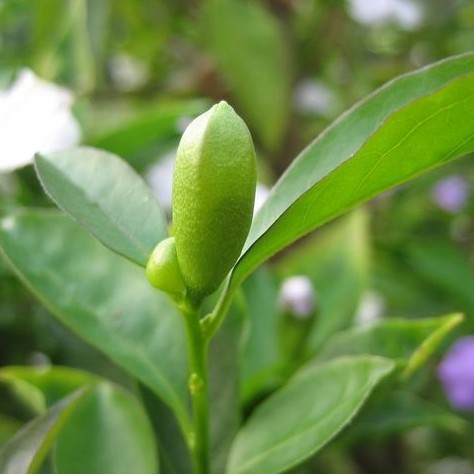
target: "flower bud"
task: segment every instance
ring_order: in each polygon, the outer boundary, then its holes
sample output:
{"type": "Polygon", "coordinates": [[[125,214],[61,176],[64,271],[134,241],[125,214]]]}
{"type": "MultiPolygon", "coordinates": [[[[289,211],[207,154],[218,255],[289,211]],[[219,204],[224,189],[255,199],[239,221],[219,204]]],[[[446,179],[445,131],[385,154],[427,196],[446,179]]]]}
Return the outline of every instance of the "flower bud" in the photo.
{"type": "Polygon", "coordinates": [[[177,258],[189,294],[198,300],[216,290],[235,263],[239,256],[247,236],[252,219],[256,182],[256,166],[255,153],[250,133],[244,122],[226,102],[221,102],[191,122],[183,135],[178,150],[174,174],[172,203],[173,231],[176,241],[177,258]]]}
{"type": "Polygon", "coordinates": [[[185,287],[179,266],[177,257],[174,237],[170,237],[160,242],[155,248],[148,261],[146,270],[147,278],[154,287],[172,295],[184,294],[185,287]]]}

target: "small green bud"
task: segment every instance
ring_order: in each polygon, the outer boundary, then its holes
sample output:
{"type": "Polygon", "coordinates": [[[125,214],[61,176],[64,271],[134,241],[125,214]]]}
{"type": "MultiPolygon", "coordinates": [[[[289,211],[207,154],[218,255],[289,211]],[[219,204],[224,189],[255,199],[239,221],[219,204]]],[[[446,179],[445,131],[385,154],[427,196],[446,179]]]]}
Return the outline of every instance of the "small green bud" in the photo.
{"type": "Polygon", "coordinates": [[[172,203],[173,225],[178,260],[186,286],[190,294],[199,299],[215,291],[236,262],[244,245],[252,220],[256,183],[256,164],[255,153],[250,133],[244,122],[226,102],[220,102],[192,122],[185,131],[179,146],[174,174],[172,203]]]}
{"type": "Polygon", "coordinates": [[[146,270],[147,278],[154,287],[173,295],[183,294],[185,290],[185,286],[178,262],[174,237],[170,237],[157,244],[148,261],[146,270]]]}

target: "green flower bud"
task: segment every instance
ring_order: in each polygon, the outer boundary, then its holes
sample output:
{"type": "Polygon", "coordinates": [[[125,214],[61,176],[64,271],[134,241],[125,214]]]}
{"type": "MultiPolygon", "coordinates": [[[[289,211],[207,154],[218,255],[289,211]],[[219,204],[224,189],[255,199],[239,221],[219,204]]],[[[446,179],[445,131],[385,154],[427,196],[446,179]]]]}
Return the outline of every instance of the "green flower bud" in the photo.
{"type": "Polygon", "coordinates": [[[155,248],[148,261],[146,271],[147,278],[154,287],[159,289],[172,295],[182,295],[185,291],[185,286],[178,262],[174,237],[170,237],[160,242],[155,248]]]}
{"type": "Polygon", "coordinates": [[[244,122],[226,102],[220,102],[192,122],[185,131],[179,146],[174,174],[172,204],[173,222],[173,230],[176,241],[177,256],[184,280],[190,294],[198,300],[216,290],[235,263],[239,256],[249,231],[252,218],[256,184],[256,164],[255,153],[250,133],[244,122]]]}

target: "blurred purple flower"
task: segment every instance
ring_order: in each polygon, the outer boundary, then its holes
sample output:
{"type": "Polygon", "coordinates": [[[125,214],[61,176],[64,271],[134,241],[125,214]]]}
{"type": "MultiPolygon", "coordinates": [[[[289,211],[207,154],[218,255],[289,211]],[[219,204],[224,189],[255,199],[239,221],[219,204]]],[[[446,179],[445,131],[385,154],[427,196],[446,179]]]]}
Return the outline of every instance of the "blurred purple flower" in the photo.
{"type": "Polygon", "coordinates": [[[433,186],[432,195],[434,201],[441,209],[454,214],[460,212],[464,207],[469,197],[470,189],[470,185],[468,181],[461,176],[453,175],[440,180],[433,186]]]}
{"type": "Polygon", "coordinates": [[[438,377],[442,384],[447,397],[452,406],[460,410],[467,411],[474,411],[474,336],[470,336],[459,339],[451,348],[444,358],[438,368],[438,377]]]}

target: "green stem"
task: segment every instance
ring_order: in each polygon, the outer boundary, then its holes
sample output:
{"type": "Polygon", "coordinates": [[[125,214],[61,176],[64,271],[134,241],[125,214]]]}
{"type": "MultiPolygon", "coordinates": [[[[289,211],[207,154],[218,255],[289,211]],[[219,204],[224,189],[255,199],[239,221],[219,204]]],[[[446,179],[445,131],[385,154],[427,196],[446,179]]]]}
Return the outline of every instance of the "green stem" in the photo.
{"type": "Polygon", "coordinates": [[[200,309],[192,308],[187,308],[182,310],[185,317],[189,355],[190,369],[189,388],[192,400],[194,428],[192,435],[192,447],[196,474],[209,474],[210,470],[209,453],[209,418],[208,395],[208,370],[207,363],[208,343],[203,336],[199,320],[200,316],[200,309]]]}

